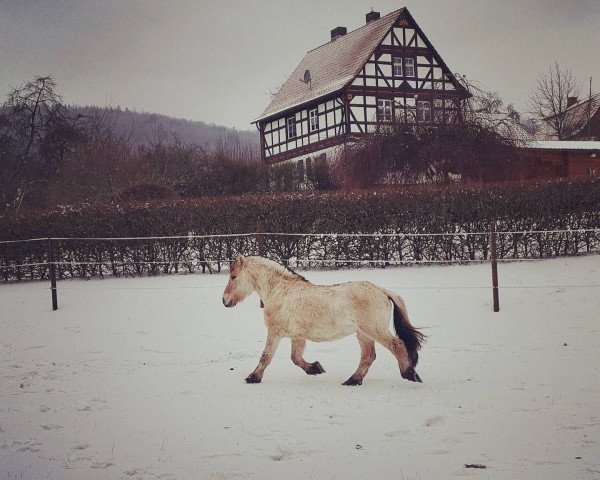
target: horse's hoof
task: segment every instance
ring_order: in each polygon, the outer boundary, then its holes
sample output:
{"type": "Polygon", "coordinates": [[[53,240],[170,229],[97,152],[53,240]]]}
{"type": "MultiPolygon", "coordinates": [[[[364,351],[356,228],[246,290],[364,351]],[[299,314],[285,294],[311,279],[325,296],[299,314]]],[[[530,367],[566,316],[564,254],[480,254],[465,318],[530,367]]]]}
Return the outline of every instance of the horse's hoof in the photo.
{"type": "Polygon", "coordinates": [[[253,384],[259,383],[261,382],[261,378],[260,378],[254,374],[251,374],[245,379],[246,383],[253,384]]]}
{"type": "Polygon", "coordinates": [[[362,385],[362,379],[358,379],[353,377],[351,377],[341,385],[349,386],[353,386],[362,385]]]}
{"type": "Polygon", "coordinates": [[[325,369],[322,366],[317,360],[316,362],[315,362],[311,364],[310,365],[306,371],[307,375],[316,375],[320,374],[325,373],[325,369]]]}
{"type": "Polygon", "coordinates": [[[404,379],[415,382],[422,383],[421,379],[414,369],[410,368],[403,373],[401,374],[404,379]]]}

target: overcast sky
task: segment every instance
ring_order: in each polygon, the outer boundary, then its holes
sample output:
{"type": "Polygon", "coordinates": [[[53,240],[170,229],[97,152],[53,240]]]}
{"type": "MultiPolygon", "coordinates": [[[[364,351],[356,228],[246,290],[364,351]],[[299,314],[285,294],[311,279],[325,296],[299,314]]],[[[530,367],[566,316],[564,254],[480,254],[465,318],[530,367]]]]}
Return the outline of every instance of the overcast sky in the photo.
{"type": "Polygon", "coordinates": [[[121,106],[244,129],[255,128],[249,124],[267,107],[270,93],[283,83],[308,50],[328,41],[332,27],[340,25],[352,30],[362,25],[371,6],[384,15],[405,5],[453,72],[461,73],[500,93],[506,104],[513,103],[518,109],[525,110],[528,97],[539,73],[558,61],[561,66],[572,67],[587,92],[590,75],[594,77],[594,91],[600,91],[600,56],[599,52],[600,0],[408,0],[404,1],[376,0],[77,0],[0,0],[0,95],[3,100],[10,86],[18,86],[37,75],[52,75],[58,84],[58,91],[68,103],[121,106]]]}

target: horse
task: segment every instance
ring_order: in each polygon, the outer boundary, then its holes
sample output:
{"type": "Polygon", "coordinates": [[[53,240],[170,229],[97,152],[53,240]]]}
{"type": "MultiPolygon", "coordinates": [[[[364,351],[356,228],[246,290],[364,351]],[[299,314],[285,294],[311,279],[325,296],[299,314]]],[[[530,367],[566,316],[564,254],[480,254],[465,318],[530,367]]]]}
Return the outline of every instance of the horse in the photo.
{"type": "Polygon", "coordinates": [[[264,318],[267,329],[266,345],[255,370],[244,380],[248,383],[260,383],[266,368],[270,363],[282,338],[291,338],[291,358],[293,363],[301,368],[310,376],[326,373],[319,361],[308,363],[303,357],[307,340],[315,342],[332,341],[356,333],[361,351],[361,356],[358,368],[343,385],[352,386],[361,384],[375,358],[375,341],[388,349],[396,357],[402,378],[415,382],[423,382],[415,370],[418,360],[418,351],[426,336],[410,324],[404,301],[400,296],[366,281],[355,281],[334,285],[315,285],[291,270],[271,260],[256,256],[239,256],[230,266],[230,275],[222,299],[224,307],[233,307],[256,291],[264,305],[264,318]],[[390,333],[390,302],[393,309],[393,322],[396,335],[390,333]]]}

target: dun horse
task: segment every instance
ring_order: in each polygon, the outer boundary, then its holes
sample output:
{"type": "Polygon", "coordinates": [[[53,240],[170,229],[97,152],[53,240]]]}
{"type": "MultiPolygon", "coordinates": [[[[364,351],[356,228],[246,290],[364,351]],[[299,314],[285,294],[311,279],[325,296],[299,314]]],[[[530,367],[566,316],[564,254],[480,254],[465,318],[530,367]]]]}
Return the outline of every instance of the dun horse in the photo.
{"type": "Polygon", "coordinates": [[[313,284],[301,276],[270,260],[260,257],[248,257],[240,256],[230,265],[230,277],[223,295],[223,304],[227,307],[232,307],[256,291],[264,304],[264,318],[268,330],[266,345],[255,370],[245,379],[247,383],[260,383],[266,368],[270,363],[281,339],[286,336],[291,339],[291,360],[311,376],[326,372],[318,361],[309,364],[303,357],[307,339],[316,342],[337,340],[356,332],[361,350],[361,358],[357,370],[343,385],[360,385],[375,358],[375,341],[387,348],[397,359],[402,377],[411,381],[422,382],[415,369],[424,335],[412,326],[409,321],[405,305],[401,297],[369,282],[352,282],[329,286],[313,284]],[[393,322],[397,337],[389,332],[390,302],[393,307],[393,322]]]}

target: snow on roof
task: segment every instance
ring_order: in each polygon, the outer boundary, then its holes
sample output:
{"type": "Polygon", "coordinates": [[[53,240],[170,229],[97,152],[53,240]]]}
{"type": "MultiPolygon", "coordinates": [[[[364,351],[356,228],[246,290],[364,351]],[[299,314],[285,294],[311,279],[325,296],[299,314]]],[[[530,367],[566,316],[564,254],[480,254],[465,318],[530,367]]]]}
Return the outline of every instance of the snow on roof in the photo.
{"type": "MultiPolygon", "coordinates": [[[[590,118],[593,117],[600,108],[600,94],[596,94],[589,97],[576,103],[564,111],[563,115],[566,117],[565,128],[568,133],[568,136],[572,137],[584,132],[590,118]]],[[[541,135],[545,138],[556,138],[556,134],[551,127],[551,121],[558,115],[553,115],[545,118],[542,127],[541,135]]]]}
{"type": "Polygon", "coordinates": [[[555,150],[600,150],[600,141],[534,141],[524,146],[524,148],[534,149],[555,150]]]}
{"type": "Polygon", "coordinates": [[[331,93],[338,91],[351,81],[355,77],[394,23],[406,9],[401,8],[327,43],[308,52],[300,63],[278,92],[274,95],[266,110],[255,120],[257,121],[331,93]],[[306,70],[310,72],[311,83],[304,83],[302,79],[306,70]]]}
{"type": "Polygon", "coordinates": [[[471,118],[487,128],[494,130],[499,134],[505,137],[514,139],[525,144],[532,141],[533,139],[532,135],[513,117],[509,113],[503,112],[488,113],[486,112],[476,112],[471,118]]]}

